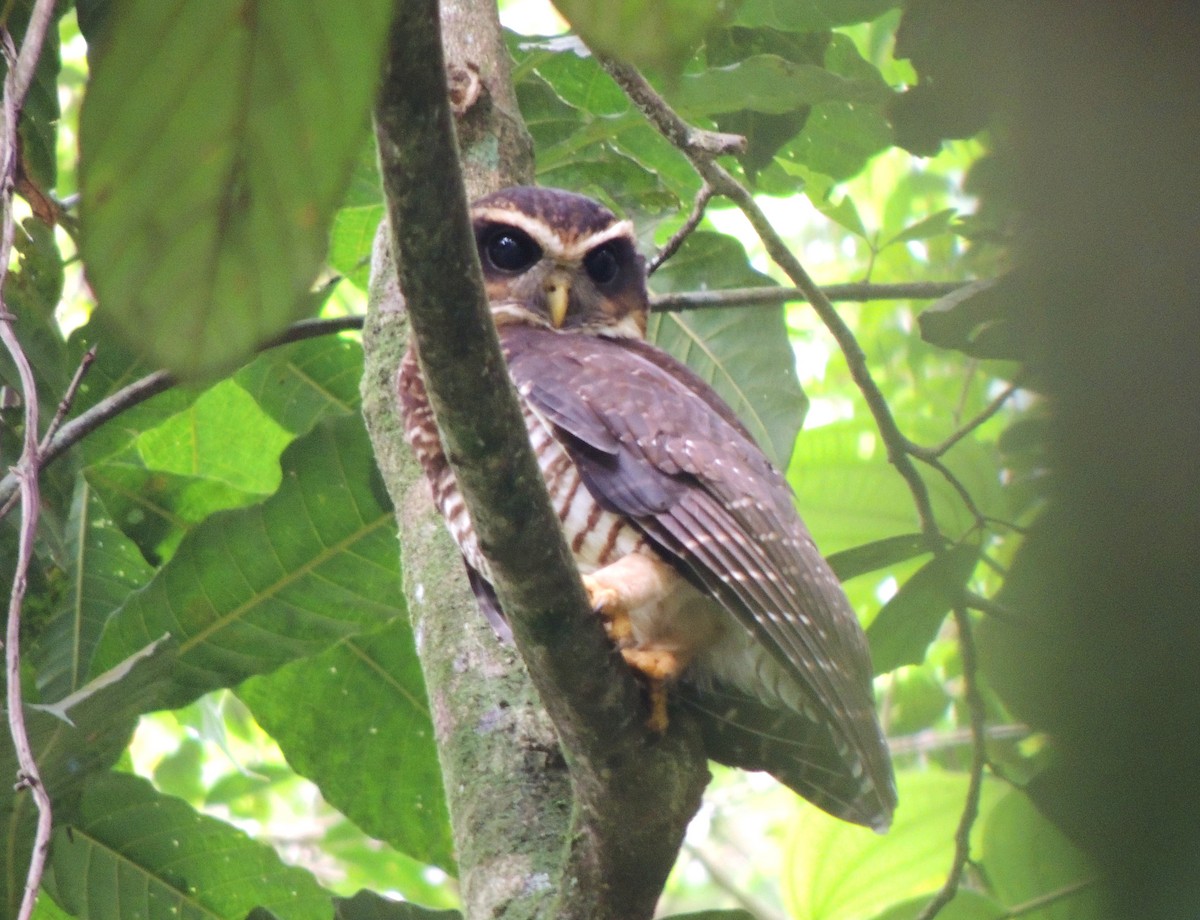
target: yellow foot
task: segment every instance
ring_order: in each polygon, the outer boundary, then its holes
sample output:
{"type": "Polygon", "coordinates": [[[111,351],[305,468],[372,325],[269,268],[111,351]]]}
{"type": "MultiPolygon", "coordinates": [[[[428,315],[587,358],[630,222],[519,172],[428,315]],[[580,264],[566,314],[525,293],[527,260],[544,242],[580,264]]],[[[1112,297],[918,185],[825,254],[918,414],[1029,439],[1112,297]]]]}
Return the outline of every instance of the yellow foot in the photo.
{"type": "Polygon", "coordinates": [[[673,652],[661,649],[650,649],[628,648],[621,652],[626,663],[646,680],[650,707],[650,714],[646,723],[648,728],[657,733],[664,733],[668,725],[666,682],[673,679],[680,673],[681,667],[679,660],[673,652]]]}
{"type": "Polygon", "coordinates": [[[589,575],[583,575],[582,580],[593,611],[600,616],[609,639],[619,648],[629,644],[632,640],[632,622],[617,590],[601,582],[589,575]]]}

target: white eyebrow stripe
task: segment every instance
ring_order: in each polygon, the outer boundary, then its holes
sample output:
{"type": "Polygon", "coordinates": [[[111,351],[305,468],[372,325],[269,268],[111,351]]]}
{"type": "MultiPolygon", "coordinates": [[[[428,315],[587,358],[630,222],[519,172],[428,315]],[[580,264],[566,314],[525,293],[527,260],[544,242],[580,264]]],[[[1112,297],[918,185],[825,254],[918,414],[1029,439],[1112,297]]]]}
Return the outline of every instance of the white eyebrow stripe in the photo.
{"type": "Polygon", "coordinates": [[[577,261],[598,245],[616,238],[628,238],[632,242],[634,238],[632,223],[626,220],[619,221],[602,230],[579,239],[565,239],[541,218],[506,208],[477,208],[471,213],[474,220],[483,220],[515,227],[527,233],[546,255],[561,261],[577,261]]]}

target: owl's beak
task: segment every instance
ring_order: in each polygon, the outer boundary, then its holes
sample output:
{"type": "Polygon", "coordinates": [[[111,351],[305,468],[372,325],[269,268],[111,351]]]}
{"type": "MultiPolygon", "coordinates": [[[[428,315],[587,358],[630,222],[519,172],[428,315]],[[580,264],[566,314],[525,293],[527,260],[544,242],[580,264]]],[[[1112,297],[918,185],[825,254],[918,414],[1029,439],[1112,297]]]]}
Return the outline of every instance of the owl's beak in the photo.
{"type": "Polygon", "coordinates": [[[544,284],[547,306],[552,325],[557,329],[562,327],[568,311],[570,288],[570,278],[565,272],[554,271],[547,276],[544,284]]]}

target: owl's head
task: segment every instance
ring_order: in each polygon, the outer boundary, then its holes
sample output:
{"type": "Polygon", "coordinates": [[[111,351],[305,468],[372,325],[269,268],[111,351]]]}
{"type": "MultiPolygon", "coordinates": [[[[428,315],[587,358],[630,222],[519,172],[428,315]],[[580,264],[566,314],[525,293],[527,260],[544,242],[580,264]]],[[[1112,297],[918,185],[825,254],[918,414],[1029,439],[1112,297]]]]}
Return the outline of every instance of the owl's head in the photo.
{"type": "Polygon", "coordinates": [[[489,300],[497,324],[515,322],[536,324],[560,330],[643,338],[648,308],[644,259],[637,253],[632,226],[592,199],[562,190],[532,187],[512,187],[476,200],[471,209],[475,236],[489,300]]]}

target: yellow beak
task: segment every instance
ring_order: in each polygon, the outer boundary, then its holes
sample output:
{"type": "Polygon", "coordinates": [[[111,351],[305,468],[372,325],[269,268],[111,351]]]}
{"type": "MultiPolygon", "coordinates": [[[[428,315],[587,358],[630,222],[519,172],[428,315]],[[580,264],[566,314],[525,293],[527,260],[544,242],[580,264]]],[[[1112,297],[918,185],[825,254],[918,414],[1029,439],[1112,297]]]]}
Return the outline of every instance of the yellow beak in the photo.
{"type": "Polygon", "coordinates": [[[544,287],[549,315],[554,328],[561,328],[566,318],[569,304],[570,281],[568,276],[564,273],[555,271],[549,274],[546,279],[544,287]]]}

